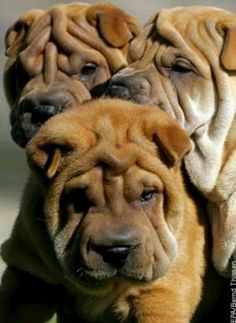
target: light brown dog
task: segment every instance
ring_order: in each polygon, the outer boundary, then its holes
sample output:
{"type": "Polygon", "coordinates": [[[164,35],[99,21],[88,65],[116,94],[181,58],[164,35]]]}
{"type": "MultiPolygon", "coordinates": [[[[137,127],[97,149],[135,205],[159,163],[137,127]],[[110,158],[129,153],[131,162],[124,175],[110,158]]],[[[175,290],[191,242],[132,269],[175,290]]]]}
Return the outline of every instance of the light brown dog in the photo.
{"type": "Polygon", "coordinates": [[[221,9],[200,6],[198,7],[184,7],[160,10],[147,24],[139,35],[132,43],[130,47],[130,56],[133,63],[114,77],[110,91],[112,95],[134,100],[139,103],[157,105],[174,117],[187,132],[192,142],[192,149],[185,159],[186,168],[192,182],[197,188],[209,201],[209,213],[211,218],[214,243],[213,248],[213,257],[214,263],[219,272],[224,275],[231,275],[231,260],[236,258],[236,206],[235,202],[236,194],[236,158],[235,144],[236,76],[236,15],[221,9]]]}
{"type": "Polygon", "coordinates": [[[111,75],[127,64],[127,51],[129,42],[138,31],[138,25],[135,19],[123,11],[108,3],[87,4],[77,3],[56,5],[48,10],[32,10],[23,15],[8,31],[6,35],[6,54],[8,58],[5,68],[4,75],[5,91],[11,110],[12,137],[22,148],[35,133],[44,121],[65,109],[88,100],[93,96],[99,96],[103,91],[111,75]]]}
{"type": "Polygon", "coordinates": [[[26,187],[20,212],[10,239],[3,245],[2,255],[8,266],[3,278],[0,296],[0,323],[45,323],[56,311],[63,322],[88,322],[189,323],[201,299],[204,275],[206,271],[205,255],[207,242],[205,236],[207,225],[191,193],[186,191],[188,185],[181,170],[181,161],[190,148],[190,141],[181,127],[165,113],[155,107],[141,106],[124,101],[114,100],[97,100],[58,115],[47,121],[27,146],[27,153],[33,174],[26,187]]]}

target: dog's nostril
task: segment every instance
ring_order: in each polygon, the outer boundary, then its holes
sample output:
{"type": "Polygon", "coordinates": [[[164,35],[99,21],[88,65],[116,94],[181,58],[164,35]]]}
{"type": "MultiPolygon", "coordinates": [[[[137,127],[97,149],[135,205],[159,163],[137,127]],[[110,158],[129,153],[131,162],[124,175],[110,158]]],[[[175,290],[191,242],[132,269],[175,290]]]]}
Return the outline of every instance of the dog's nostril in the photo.
{"type": "Polygon", "coordinates": [[[120,267],[123,266],[130,252],[130,247],[126,246],[127,247],[121,246],[123,247],[112,247],[108,248],[104,251],[103,256],[104,261],[116,266],[116,267],[120,267]]]}
{"type": "Polygon", "coordinates": [[[107,91],[106,95],[111,96],[109,97],[114,97],[121,98],[127,100],[131,99],[132,95],[131,96],[131,91],[126,87],[122,85],[116,84],[111,84],[107,91]]]}
{"type": "Polygon", "coordinates": [[[50,105],[38,105],[40,106],[35,106],[32,113],[32,123],[43,123],[50,118],[56,114],[56,109],[54,106],[50,105]]]}
{"type": "Polygon", "coordinates": [[[96,252],[100,254],[105,262],[106,262],[112,265],[117,268],[121,268],[125,263],[133,247],[128,245],[126,246],[97,246],[94,248],[96,252]]]}

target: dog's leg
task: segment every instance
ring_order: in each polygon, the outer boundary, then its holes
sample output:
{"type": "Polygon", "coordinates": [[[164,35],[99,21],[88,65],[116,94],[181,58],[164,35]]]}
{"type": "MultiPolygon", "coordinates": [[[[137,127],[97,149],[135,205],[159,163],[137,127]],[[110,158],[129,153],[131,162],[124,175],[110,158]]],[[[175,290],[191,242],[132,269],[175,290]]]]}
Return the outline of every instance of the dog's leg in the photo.
{"type": "Polygon", "coordinates": [[[131,301],[132,312],[133,318],[132,322],[141,323],[165,323],[169,322],[174,323],[190,323],[195,307],[199,300],[200,296],[200,290],[194,295],[187,289],[194,289],[194,285],[192,288],[190,285],[185,290],[184,282],[180,289],[173,284],[173,286],[165,286],[165,284],[152,290],[144,291],[139,297],[135,298],[131,301]]]}
{"type": "Polygon", "coordinates": [[[0,288],[0,323],[45,323],[51,318],[56,311],[56,301],[54,289],[55,288],[48,285],[42,281],[32,276],[17,269],[11,268],[8,267],[3,276],[2,280],[2,284],[0,288]]]}

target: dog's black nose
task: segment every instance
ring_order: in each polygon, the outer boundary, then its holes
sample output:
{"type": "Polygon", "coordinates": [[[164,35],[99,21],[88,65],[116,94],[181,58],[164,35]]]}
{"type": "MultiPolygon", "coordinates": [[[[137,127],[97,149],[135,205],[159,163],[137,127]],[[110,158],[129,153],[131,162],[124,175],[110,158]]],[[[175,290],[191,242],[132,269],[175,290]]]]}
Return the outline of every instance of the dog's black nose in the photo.
{"type": "Polygon", "coordinates": [[[127,100],[131,99],[132,95],[131,94],[131,90],[130,92],[129,88],[124,85],[118,84],[113,84],[111,83],[107,90],[106,95],[106,96],[113,97],[121,98],[122,99],[127,100]]]}
{"type": "Polygon", "coordinates": [[[118,74],[113,76],[108,87],[107,91],[105,92],[105,96],[107,96],[119,98],[126,100],[130,100],[143,104],[147,103],[148,99],[149,97],[150,99],[151,91],[151,84],[148,79],[142,76],[136,75],[129,75],[127,76],[123,75],[119,75],[119,72],[118,74]]]}
{"type": "Polygon", "coordinates": [[[68,99],[64,94],[59,91],[55,92],[42,93],[38,93],[32,94],[28,96],[21,102],[19,107],[19,111],[21,111],[22,115],[27,113],[31,115],[31,124],[43,124],[47,120],[56,114],[61,112],[70,105],[68,99]]]}
{"type": "Polygon", "coordinates": [[[32,117],[31,122],[35,124],[38,123],[42,124],[46,121],[51,117],[55,115],[56,114],[56,110],[55,106],[49,105],[37,105],[39,106],[34,106],[34,108],[32,110],[32,117]]]}
{"type": "Polygon", "coordinates": [[[104,261],[115,267],[119,269],[120,268],[124,265],[130,253],[133,248],[133,246],[127,245],[125,246],[121,245],[119,246],[97,246],[95,247],[95,251],[101,255],[104,261]]]}

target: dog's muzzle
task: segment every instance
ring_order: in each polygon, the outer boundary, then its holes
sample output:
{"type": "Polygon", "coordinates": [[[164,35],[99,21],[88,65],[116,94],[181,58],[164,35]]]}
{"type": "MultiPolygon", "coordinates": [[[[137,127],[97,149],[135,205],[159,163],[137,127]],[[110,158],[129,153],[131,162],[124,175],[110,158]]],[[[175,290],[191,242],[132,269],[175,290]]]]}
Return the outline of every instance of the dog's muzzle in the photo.
{"type": "Polygon", "coordinates": [[[147,99],[150,95],[151,87],[149,82],[144,77],[140,76],[121,76],[117,75],[113,77],[112,78],[108,88],[106,92],[106,95],[110,97],[120,98],[126,100],[132,100],[138,103],[142,104],[146,103],[147,99]]]}
{"type": "Polygon", "coordinates": [[[23,148],[27,143],[35,134],[41,126],[44,123],[50,118],[66,109],[72,105],[73,101],[70,97],[71,96],[57,90],[49,92],[30,94],[21,100],[16,109],[13,110],[11,114],[11,119],[12,129],[11,133],[14,140],[16,142],[23,148]]]}
{"type": "Polygon", "coordinates": [[[85,283],[90,285],[94,283],[98,284],[103,283],[112,278],[119,277],[125,279],[144,281],[148,279],[145,275],[145,270],[140,264],[140,258],[144,250],[144,244],[139,239],[138,231],[134,228],[129,228],[129,230],[123,230],[123,233],[116,233],[118,232],[104,230],[99,237],[89,238],[86,243],[82,246],[75,243],[71,250],[68,251],[65,261],[71,277],[83,284],[85,283]]]}

